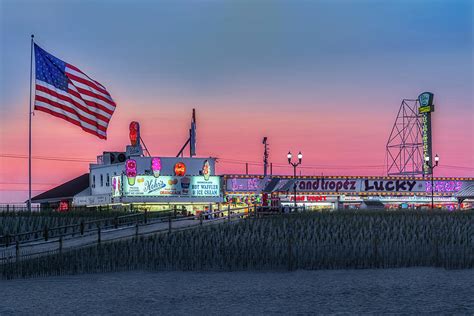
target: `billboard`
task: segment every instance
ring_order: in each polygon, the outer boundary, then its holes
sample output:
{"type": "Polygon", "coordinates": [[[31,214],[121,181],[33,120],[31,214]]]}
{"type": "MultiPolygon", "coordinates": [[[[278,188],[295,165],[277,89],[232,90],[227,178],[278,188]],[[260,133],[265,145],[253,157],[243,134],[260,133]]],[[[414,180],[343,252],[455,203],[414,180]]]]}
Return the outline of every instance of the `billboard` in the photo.
{"type": "MultiPolygon", "coordinates": [[[[414,193],[427,194],[431,193],[432,188],[430,180],[420,178],[370,177],[344,177],[318,178],[306,177],[296,179],[297,192],[306,193],[338,193],[342,194],[347,193],[357,194],[372,193],[414,193]]],[[[226,193],[239,192],[258,192],[264,179],[260,178],[228,178],[226,185],[226,193]]],[[[469,185],[474,183],[472,179],[467,180],[463,179],[446,179],[440,178],[433,182],[433,191],[437,193],[454,193],[458,192],[469,185]]],[[[291,193],[293,189],[294,179],[273,177],[279,182],[274,186],[272,192],[287,193],[291,193]]]]}
{"type": "Polygon", "coordinates": [[[207,181],[204,176],[186,176],[182,177],[166,176],[155,177],[150,175],[137,175],[136,180],[131,186],[126,179],[122,181],[123,189],[123,196],[136,196],[159,197],[220,197],[220,177],[216,176],[209,176],[207,181]]]}

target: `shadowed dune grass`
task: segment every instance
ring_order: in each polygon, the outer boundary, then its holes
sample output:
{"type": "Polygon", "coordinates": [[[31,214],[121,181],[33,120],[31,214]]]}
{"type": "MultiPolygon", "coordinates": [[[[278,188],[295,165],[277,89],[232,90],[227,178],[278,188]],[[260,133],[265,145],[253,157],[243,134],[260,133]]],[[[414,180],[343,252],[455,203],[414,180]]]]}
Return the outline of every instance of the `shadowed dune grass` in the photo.
{"type": "Polygon", "coordinates": [[[306,213],[271,216],[260,218],[249,218],[240,222],[205,227],[102,244],[41,257],[6,263],[1,266],[3,279],[54,275],[139,270],[226,271],[257,270],[338,269],[418,267],[441,267],[449,269],[466,269],[474,267],[474,212],[420,211],[337,211],[339,212],[306,213]]]}

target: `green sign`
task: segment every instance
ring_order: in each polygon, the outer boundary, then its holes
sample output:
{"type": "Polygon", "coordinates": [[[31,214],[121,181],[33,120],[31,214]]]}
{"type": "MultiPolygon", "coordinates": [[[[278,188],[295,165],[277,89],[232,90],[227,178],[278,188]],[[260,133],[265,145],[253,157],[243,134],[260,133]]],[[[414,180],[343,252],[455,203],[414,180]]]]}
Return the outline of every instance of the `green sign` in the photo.
{"type": "MultiPolygon", "coordinates": [[[[429,157],[429,161],[432,162],[432,144],[431,121],[431,114],[434,110],[433,99],[434,94],[429,92],[425,92],[420,94],[418,98],[419,106],[419,112],[422,117],[422,130],[423,152],[423,160],[425,157],[429,157]]],[[[423,166],[424,174],[427,175],[431,174],[431,169],[428,165],[424,163],[423,166]]]]}
{"type": "Polygon", "coordinates": [[[433,93],[427,92],[423,92],[425,93],[420,94],[418,98],[418,100],[421,108],[422,107],[431,106],[433,103],[433,93]]]}
{"type": "Polygon", "coordinates": [[[419,109],[418,108],[420,114],[425,113],[433,112],[434,110],[434,105],[429,106],[429,105],[427,106],[420,106],[419,109]]]}

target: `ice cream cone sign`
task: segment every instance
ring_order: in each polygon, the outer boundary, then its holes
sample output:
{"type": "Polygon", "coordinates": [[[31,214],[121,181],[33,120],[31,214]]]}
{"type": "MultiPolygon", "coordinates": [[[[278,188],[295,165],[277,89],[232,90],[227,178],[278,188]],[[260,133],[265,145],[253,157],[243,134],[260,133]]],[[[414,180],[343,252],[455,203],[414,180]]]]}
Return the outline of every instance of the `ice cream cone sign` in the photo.
{"type": "Polygon", "coordinates": [[[128,181],[129,185],[132,186],[135,184],[135,180],[137,173],[137,168],[136,161],[132,159],[130,159],[126,161],[126,174],[128,181]]]}
{"type": "Polygon", "coordinates": [[[156,178],[160,176],[161,166],[161,159],[156,157],[154,158],[152,158],[152,163],[151,167],[153,172],[154,177],[156,177],[156,178]]]}
{"type": "Polygon", "coordinates": [[[202,173],[204,177],[205,180],[208,181],[210,176],[210,165],[208,161],[209,160],[205,160],[203,166],[202,173]]]}

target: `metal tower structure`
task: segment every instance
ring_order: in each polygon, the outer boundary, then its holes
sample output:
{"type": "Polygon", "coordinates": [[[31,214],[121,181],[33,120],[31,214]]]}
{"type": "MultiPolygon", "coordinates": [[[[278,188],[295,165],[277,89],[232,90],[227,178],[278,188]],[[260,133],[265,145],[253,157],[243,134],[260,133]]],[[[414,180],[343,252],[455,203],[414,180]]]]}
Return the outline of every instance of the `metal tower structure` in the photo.
{"type": "Polygon", "coordinates": [[[387,171],[388,176],[424,176],[423,139],[423,126],[422,117],[419,113],[418,109],[419,105],[419,101],[415,99],[403,99],[386,145],[387,171]]]}

